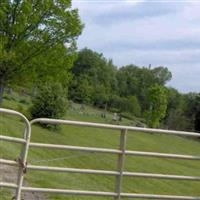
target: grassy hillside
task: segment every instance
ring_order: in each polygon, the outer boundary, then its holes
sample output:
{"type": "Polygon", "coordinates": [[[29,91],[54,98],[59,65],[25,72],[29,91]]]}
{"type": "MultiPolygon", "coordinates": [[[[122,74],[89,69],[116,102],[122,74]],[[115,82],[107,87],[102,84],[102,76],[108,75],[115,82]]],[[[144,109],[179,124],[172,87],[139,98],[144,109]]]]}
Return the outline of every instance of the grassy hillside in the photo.
{"type": "MultiPolygon", "coordinates": [[[[37,142],[61,144],[76,145],[95,147],[117,148],[119,141],[119,131],[105,130],[91,128],[84,128],[69,126],[62,126],[60,130],[55,132],[37,126],[33,126],[32,138],[31,142],[37,142]]],[[[104,154],[86,153],[59,150],[41,149],[31,148],[28,157],[28,164],[81,168],[100,169],[115,170],[116,166],[117,156],[104,154]]],[[[63,173],[51,173],[35,171],[29,171],[25,177],[26,182],[31,186],[70,189],[101,190],[102,191],[114,191],[114,177],[104,177],[100,175],[86,175],[63,173]]],[[[154,134],[149,134],[129,132],[128,137],[127,150],[157,151],[167,153],[174,153],[199,155],[200,149],[200,141],[180,137],[154,134]]],[[[148,158],[127,156],[125,162],[125,168],[127,171],[184,175],[195,175],[200,176],[200,161],[185,161],[168,159],[148,158]]],[[[200,196],[200,183],[196,182],[160,180],[137,178],[124,178],[123,183],[123,192],[145,193],[158,194],[188,195],[200,196]]],[[[113,115],[109,114],[106,120],[100,117],[101,111],[90,107],[85,107],[84,112],[77,109],[81,105],[74,105],[76,109],[72,109],[67,112],[65,118],[68,119],[110,123],[113,115]]],[[[23,128],[22,123],[15,118],[0,115],[0,133],[4,135],[17,136],[21,136],[23,128]]],[[[18,157],[20,145],[14,145],[7,142],[1,142],[0,147],[1,157],[8,159],[14,159],[18,157]]],[[[28,98],[15,96],[14,99],[7,98],[4,102],[4,106],[15,109],[20,108],[24,113],[30,104],[28,98]]],[[[85,197],[57,195],[49,195],[47,199],[54,200],[79,200],[110,199],[110,198],[85,197]]],[[[10,199],[9,193],[0,192],[0,199],[10,199]]],[[[130,124],[134,122],[124,119],[123,124],[130,124]]]]}

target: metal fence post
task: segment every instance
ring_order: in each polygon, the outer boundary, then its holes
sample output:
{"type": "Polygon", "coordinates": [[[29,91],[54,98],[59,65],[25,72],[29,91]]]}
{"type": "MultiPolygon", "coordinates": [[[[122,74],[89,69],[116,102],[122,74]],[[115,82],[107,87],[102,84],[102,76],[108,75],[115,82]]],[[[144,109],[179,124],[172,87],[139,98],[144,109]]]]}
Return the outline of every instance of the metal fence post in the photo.
{"type": "Polygon", "coordinates": [[[23,185],[24,174],[26,173],[26,168],[27,158],[29,147],[31,132],[31,130],[30,123],[27,123],[25,129],[24,134],[24,138],[26,141],[26,142],[23,147],[21,153],[20,158],[18,160],[19,164],[19,168],[17,182],[17,186],[18,186],[16,190],[15,199],[16,200],[21,200],[21,189],[23,185]]]}
{"type": "Polygon", "coordinates": [[[125,159],[126,142],[127,132],[127,130],[123,129],[122,131],[121,129],[120,139],[120,143],[119,148],[121,151],[121,153],[119,155],[117,165],[117,170],[119,173],[119,175],[117,175],[115,185],[115,191],[117,194],[116,198],[115,196],[114,199],[115,200],[120,200],[121,198],[120,193],[121,195],[122,181],[123,175],[123,171],[125,159]]]}

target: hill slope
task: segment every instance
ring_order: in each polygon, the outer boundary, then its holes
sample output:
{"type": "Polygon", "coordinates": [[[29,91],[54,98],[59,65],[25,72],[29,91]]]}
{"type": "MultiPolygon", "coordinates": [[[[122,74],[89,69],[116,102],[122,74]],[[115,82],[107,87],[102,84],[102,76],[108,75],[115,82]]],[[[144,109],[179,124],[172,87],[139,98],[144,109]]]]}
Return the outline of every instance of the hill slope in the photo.
{"type": "MultiPolygon", "coordinates": [[[[105,130],[90,128],[84,128],[69,126],[62,126],[60,130],[55,132],[37,126],[33,126],[32,138],[31,141],[37,142],[95,147],[117,148],[119,141],[119,131],[105,130]]],[[[117,156],[113,155],[75,152],[62,150],[38,149],[31,148],[28,157],[28,164],[82,168],[116,170],[117,156]]],[[[53,173],[29,171],[25,178],[29,185],[37,187],[44,187],[70,189],[78,189],[108,191],[114,191],[114,177],[104,177],[100,175],[86,175],[63,173],[53,173]]],[[[200,148],[200,141],[180,137],[155,134],[149,134],[128,132],[127,150],[156,151],[166,153],[193,154],[199,156],[200,148]]],[[[200,161],[186,161],[167,159],[150,158],[127,156],[125,162],[125,170],[128,171],[154,173],[174,174],[181,175],[193,175],[200,176],[200,161]]],[[[200,196],[200,183],[196,182],[160,180],[137,178],[124,178],[123,183],[123,192],[145,193],[158,194],[189,195],[200,196]]],[[[1,128],[0,133],[4,135],[16,136],[21,137],[23,128],[22,123],[15,118],[0,115],[0,120],[1,128]]],[[[1,157],[9,159],[16,159],[19,153],[20,145],[16,145],[6,142],[1,142],[0,147],[1,157]]],[[[57,195],[49,195],[47,199],[54,200],[78,200],[87,199],[91,200],[96,199],[112,199],[110,198],[84,197],[57,195]]],[[[99,121],[93,116],[89,116],[82,114],[78,120],[93,121],[99,121]]],[[[75,119],[77,115],[68,113],[68,119],[75,119]]],[[[0,197],[5,197],[10,198],[8,193],[1,192],[0,197]]],[[[16,107],[16,102],[12,101],[12,105],[16,107]]]]}

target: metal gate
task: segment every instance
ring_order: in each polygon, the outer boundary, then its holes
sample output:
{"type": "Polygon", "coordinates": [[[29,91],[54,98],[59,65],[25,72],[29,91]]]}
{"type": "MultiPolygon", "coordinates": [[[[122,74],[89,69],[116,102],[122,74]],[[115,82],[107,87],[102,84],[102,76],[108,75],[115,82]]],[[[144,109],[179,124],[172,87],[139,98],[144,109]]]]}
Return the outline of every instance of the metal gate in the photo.
{"type": "MultiPolygon", "coordinates": [[[[4,114],[13,115],[20,117],[25,125],[24,136],[23,138],[10,137],[2,135],[0,135],[0,140],[15,143],[19,143],[23,145],[20,157],[17,161],[2,159],[0,157],[0,164],[12,165],[13,166],[18,166],[18,179],[16,184],[1,182],[0,187],[11,188],[16,190],[14,200],[20,200],[22,192],[56,193],[70,195],[94,196],[111,197],[115,200],[123,199],[123,197],[129,198],[152,199],[159,199],[200,200],[200,197],[186,196],[163,195],[128,193],[123,193],[121,190],[123,177],[139,177],[157,179],[170,179],[177,180],[196,181],[200,181],[200,176],[186,176],[163,174],[161,174],[130,172],[124,171],[124,164],[126,155],[134,156],[155,157],[166,159],[196,160],[200,161],[200,156],[173,154],[168,154],[156,152],[132,151],[126,149],[126,143],[128,131],[136,131],[148,133],[155,133],[173,135],[196,137],[200,137],[200,134],[192,132],[173,131],[158,129],[141,128],[135,127],[113,125],[94,123],[81,122],[75,121],[52,119],[44,119],[46,118],[35,119],[29,122],[25,116],[18,112],[0,108],[0,113],[4,114]],[[54,124],[71,125],[107,129],[119,130],[121,134],[119,144],[119,149],[97,148],[91,147],[73,146],[57,144],[52,144],[36,143],[30,142],[31,134],[31,126],[37,123],[54,124]],[[74,151],[91,152],[109,154],[114,154],[118,155],[117,167],[117,171],[99,170],[57,167],[31,165],[27,164],[27,159],[29,147],[38,148],[45,148],[60,149],[74,151]],[[102,175],[105,176],[115,176],[115,190],[110,192],[78,190],[74,190],[47,188],[41,188],[27,187],[23,185],[23,180],[26,170],[27,169],[53,172],[61,172],[102,175]]],[[[129,133],[133,135],[133,132],[129,133]]]]}

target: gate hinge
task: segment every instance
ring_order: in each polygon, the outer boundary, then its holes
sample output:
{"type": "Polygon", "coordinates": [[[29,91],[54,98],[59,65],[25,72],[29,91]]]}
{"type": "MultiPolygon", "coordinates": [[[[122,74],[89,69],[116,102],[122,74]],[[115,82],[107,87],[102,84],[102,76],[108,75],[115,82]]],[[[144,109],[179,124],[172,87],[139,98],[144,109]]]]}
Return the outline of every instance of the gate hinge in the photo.
{"type": "Polygon", "coordinates": [[[21,158],[18,158],[14,161],[16,161],[20,164],[18,165],[22,168],[24,175],[27,171],[27,162],[24,163],[21,158]]]}

